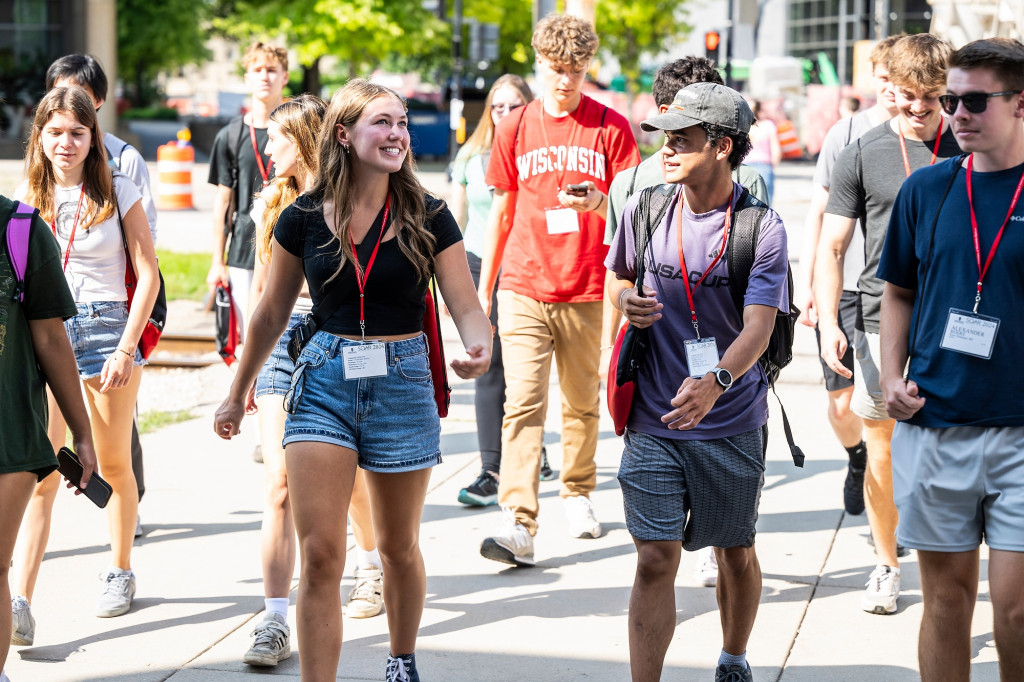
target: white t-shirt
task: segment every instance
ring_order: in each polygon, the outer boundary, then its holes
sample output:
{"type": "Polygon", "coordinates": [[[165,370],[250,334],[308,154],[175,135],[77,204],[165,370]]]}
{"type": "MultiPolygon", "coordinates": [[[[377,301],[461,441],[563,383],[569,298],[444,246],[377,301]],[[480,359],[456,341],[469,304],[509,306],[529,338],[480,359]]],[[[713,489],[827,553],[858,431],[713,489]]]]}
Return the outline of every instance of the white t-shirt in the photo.
{"type": "MultiPolygon", "coordinates": [[[[80,217],[69,252],[69,244],[82,187],[78,186],[70,188],[55,187],[56,218],[51,225],[60,248],[62,266],[65,254],[69,253],[65,276],[74,300],[78,303],[128,300],[124,282],[126,261],[117,209],[102,223],[85,226],[80,217]]],[[[121,215],[126,214],[142,197],[132,180],[123,174],[114,172],[114,186],[121,215]]],[[[20,184],[14,197],[22,200],[28,191],[27,181],[20,184]]]]}

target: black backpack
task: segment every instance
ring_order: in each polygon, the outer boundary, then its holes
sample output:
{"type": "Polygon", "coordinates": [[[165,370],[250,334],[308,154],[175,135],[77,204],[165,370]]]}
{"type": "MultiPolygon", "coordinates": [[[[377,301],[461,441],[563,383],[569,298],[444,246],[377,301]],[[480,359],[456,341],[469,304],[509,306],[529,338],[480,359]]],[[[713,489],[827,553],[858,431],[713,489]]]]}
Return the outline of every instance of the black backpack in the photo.
{"type": "MultiPolygon", "coordinates": [[[[768,210],[768,206],[754,197],[744,188],[734,207],[733,223],[727,245],[726,258],[730,274],[729,283],[731,296],[742,320],[745,294],[754,260],[757,241],[761,224],[768,210]]],[[[794,441],[788,417],[775,389],[775,383],[781,370],[792,362],[796,320],[801,312],[794,304],[792,269],[787,266],[787,279],[789,295],[789,313],[778,312],[769,341],[768,347],[759,360],[768,380],[769,386],[775,394],[780,406],[784,429],[794,463],[798,468],[803,466],[805,456],[794,441]]],[[[642,189],[639,202],[649,206],[650,226],[653,231],[660,224],[677,187],[670,183],[642,189]]],[[[639,236],[641,226],[634,225],[636,244],[646,246],[646,234],[639,236]]]]}

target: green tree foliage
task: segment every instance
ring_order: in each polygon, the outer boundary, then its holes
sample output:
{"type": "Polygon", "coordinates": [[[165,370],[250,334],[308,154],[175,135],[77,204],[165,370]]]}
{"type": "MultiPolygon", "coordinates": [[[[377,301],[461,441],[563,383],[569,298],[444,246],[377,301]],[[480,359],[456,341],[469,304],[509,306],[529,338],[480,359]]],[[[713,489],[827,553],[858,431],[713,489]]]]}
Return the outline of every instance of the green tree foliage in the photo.
{"type": "Polygon", "coordinates": [[[213,26],[243,43],[259,38],[284,41],[290,49],[294,49],[304,70],[303,89],[315,92],[319,90],[319,59],[328,55],[338,58],[347,68],[349,76],[355,76],[372,70],[390,54],[425,58],[448,49],[451,32],[447,24],[422,8],[421,0],[220,0],[213,26]]]}
{"type": "MultiPolygon", "coordinates": [[[[464,0],[464,15],[466,19],[475,19],[482,23],[496,23],[499,27],[499,59],[492,69],[499,74],[512,73],[525,76],[532,73],[534,53],[531,45],[533,0],[464,0]]],[[[468,54],[469,44],[467,40],[464,44],[464,54],[468,54]]],[[[467,63],[467,67],[474,66],[467,63]]]]}
{"type": "Polygon", "coordinates": [[[636,92],[641,73],[641,61],[643,57],[653,57],[669,48],[675,42],[684,39],[692,29],[691,25],[682,20],[687,0],[598,0],[596,4],[596,29],[601,41],[602,50],[614,56],[618,61],[627,83],[627,94],[631,104],[636,92]]]}
{"type": "Polygon", "coordinates": [[[209,0],[117,0],[117,29],[119,74],[126,84],[133,104],[140,108],[151,103],[156,94],[155,77],[160,72],[203,61],[210,57],[205,43],[208,36],[209,0]]]}

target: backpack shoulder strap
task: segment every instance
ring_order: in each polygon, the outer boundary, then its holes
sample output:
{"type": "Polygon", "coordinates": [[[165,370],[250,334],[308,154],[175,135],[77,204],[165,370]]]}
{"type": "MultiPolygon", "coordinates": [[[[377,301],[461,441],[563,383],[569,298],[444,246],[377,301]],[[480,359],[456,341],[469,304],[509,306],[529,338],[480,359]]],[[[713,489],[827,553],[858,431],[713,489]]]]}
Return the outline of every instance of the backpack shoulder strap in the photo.
{"type": "Polygon", "coordinates": [[[7,253],[16,281],[14,297],[19,303],[24,301],[25,286],[24,282],[27,268],[31,228],[34,217],[39,214],[37,209],[19,201],[15,203],[14,211],[7,225],[6,236],[7,253]]]}
{"type": "Polygon", "coordinates": [[[668,183],[646,188],[641,191],[633,217],[633,225],[636,256],[637,284],[642,284],[644,271],[644,254],[647,249],[652,235],[660,224],[675,193],[677,187],[668,183]]]}
{"type": "Polygon", "coordinates": [[[754,261],[756,248],[760,227],[768,210],[767,205],[755,198],[744,188],[734,207],[731,230],[727,246],[727,262],[729,270],[729,282],[730,292],[735,306],[742,318],[745,296],[750,274],[754,261]]]}
{"type": "Polygon", "coordinates": [[[239,149],[242,142],[242,137],[244,126],[244,116],[239,116],[229,121],[227,137],[228,145],[227,150],[233,176],[233,178],[237,183],[238,167],[239,149]]]}

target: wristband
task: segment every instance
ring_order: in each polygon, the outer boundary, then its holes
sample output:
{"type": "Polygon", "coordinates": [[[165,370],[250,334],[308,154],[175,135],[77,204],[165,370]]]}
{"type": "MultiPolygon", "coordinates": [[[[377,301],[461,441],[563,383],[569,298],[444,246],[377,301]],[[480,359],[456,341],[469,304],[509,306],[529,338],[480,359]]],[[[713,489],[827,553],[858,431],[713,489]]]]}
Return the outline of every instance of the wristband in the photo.
{"type": "Polygon", "coordinates": [[[117,347],[116,350],[121,352],[128,356],[129,357],[134,358],[134,353],[130,353],[119,347],[117,347]]]}
{"type": "Polygon", "coordinates": [[[598,210],[604,201],[606,196],[602,193],[600,194],[599,203],[592,209],[590,210],[594,211],[598,210]]]}
{"type": "Polygon", "coordinates": [[[618,308],[620,312],[624,314],[624,312],[622,306],[622,301],[624,294],[625,294],[631,289],[629,288],[623,290],[620,294],[618,301],[618,308]]]}

